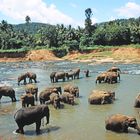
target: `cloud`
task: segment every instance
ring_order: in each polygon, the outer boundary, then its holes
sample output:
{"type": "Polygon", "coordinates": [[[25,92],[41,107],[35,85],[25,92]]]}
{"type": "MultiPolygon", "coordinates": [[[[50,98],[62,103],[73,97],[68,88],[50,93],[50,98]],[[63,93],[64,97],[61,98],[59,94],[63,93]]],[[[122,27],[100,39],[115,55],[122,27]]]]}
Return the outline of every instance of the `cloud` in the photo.
{"type": "Polygon", "coordinates": [[[136,17],[140,16],[140,5],[137,4],[133,2],[129,2],[125,4],[126,5],[115,10],[118,14],[118,16],[120,16],[128,18],[132,17],[136,17]]]}
{"type": "Polygon", "coordinates": [[[7,0],[0,0],[0,13],[1,13],[6,16],[15,20],[17,20],[21,22],[25,21],[25,17],[28,15],[31,19],[31,21],[38,22],[54,24],[63,24],[67,25],[70,24],[74,26],[77,26],[78,22],[79,21],[75,21],[74,19],[67,15],[63,13],[59,10],[57,8],[54,4],[48,5],[42,0],[7,0]]]}
{"type": "Polygon", "coordinates": [[[70,6],[74,8],[77,8],[77,5],[74,3],[70,3],[70,6]]]}

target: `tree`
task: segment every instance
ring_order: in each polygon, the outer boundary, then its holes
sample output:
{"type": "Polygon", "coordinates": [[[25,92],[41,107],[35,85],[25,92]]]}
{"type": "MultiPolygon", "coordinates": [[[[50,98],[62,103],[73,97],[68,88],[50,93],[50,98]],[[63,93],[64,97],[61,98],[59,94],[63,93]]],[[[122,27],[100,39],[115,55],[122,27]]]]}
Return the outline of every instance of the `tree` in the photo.
{"type": "Polygon", "coordinates": [[[92,20],[91,22],[92,10],[89,8],[88,7],[85,11],[85,17],[86,15],[85,24],[85,33],[89,36],[91,36],[92,28],[92,20]]]}
{"type": "Polygon", "coordinates": [[[25,18],[26,23],[29,23],[31,20],[31,18],[27,15],[25,18]]]}

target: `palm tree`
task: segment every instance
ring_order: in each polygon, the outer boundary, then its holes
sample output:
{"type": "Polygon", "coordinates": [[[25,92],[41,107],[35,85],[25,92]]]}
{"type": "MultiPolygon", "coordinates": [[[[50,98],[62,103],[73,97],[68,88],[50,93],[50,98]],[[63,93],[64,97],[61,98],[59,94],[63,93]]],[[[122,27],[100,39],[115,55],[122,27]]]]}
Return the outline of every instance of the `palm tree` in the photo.
{"type": "Polygon", "coordinates": [[[25,18],[26,23],[29,23],[31,20],[31,18],[27,15],[25,18]]]}

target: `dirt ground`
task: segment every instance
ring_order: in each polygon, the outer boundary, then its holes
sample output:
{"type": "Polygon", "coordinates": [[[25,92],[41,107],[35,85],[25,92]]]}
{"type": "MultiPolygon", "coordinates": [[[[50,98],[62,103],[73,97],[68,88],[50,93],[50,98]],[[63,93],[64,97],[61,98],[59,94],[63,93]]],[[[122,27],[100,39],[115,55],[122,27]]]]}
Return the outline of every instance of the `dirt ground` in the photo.
{"type": "Polygon", "coordinates": [[[25,57],[14,58],[10,58],[4,57],[5,58],[0,58],[0,62],[11,62],[28,61],[39,61],[56,60],[68,60],[84,62],[89,62],[102,63],[111,62],[118,63],[116,62],[129,63],[133,63],[135,62],[140,63],[140,49],[132,48],[116,48],[118,49],[114,49],[102,52],[103,51],[92,51],[89,53],[84,53],[74,52],[70,53],[62,58],[59,58],[54,55],[51,51],[45,50],[33,50],[28,52],[25,57]]]}

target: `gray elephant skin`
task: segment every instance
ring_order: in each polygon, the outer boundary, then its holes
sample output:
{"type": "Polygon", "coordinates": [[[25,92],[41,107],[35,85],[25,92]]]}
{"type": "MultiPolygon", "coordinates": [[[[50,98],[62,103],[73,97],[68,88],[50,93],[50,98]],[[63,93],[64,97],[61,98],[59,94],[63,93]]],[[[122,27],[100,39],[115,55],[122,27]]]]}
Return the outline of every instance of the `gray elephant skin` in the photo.
{"type": "Polygon", "coordinates": [[[120,114],[116,114],[109,116],[105,121],[105,127],[108,131],[109,130],[117,132],[123,132],[128,133],[128,129],[129,127],[133,128],[137,130],[138,134],[140,134],[140,129],[137,123],[137,122],[136,118],[133,117],[120,114]]]}
{"type": "Polygon", "coordinates": [[[20,85],[20,82],[23,81],[24,81],[23,84],[24,82],[24,86],[27,82],[26,83],[27,74],[25,72],[23,75],[22,73],[19,77],[18,75],[18,85],[20,85]]]}
{"type": "Polygon", "coordinates": [[[65,85],[64,88],[64,92],[68,92],[76,97],[79,97],[79,90],[78,86],[73,86],[75,85],[67,84],[69,85],[65,85]]]}
{"type": "Polygon", "coordinates": [[[1,100],[2,96],[7,96],[11,98],[12,102],[16,102],[15,91],[12,87],[8,86],[1,86],[0,89],[0,98],[1,100]]]}
{"type": "Polygon", "coordinates": [[[50,113],[49,109],[47,105],[37,105],[39,106],[34,106],[26,108],[22,108],[17,111],[14,116],[14,118],[18,126],[18,130],[17,128],[16,133],[19,133],[24,134],[24,130],[23,127],[27,125],[29,125],[35,123],[36,123],[36,133],[38,134],[40,133],[41,119],[45,117],[46,117],[47,124],[49,123],[50,113]]]}
{"type": "Polygon", "coordinates": [[[56,72],[51,72],[50,77],[51,83],[54,83],[55,81],[55,76],[56,72]]]}
{"type": "Polygon", "coordinates": [[[28,107],[29,105],[34,106],[35,104],[35,100],[34,96],[30,93],[28,94],[22,95],[21,98],[22,107],[28,107]]]}
{"type": "Polygon", "coordinates": [[[140,108],[140,93],[136,98],[135,100],[134,107],[139,108],[140,108]]]}
{"type": "Polygon", "coordinates": [[[75,78],[79,79],[80,72],[80,68],[75,68],[77,69],[73,69],[72,71],[74,74],[74,79],[77,79],[75,78]]]}
{"type": "Polygon", "coordinates": [[[25,90],[26,94],[30,93],[35,96],[35,99],[37,102],[38,98],[38,87],[34,84],[27,84],[25,88],[25,90]]]}
{"type": "Polygon", "coordinates": [[[36,74],[31,72],[27,72],[26,74],[28,79],[29,77],[29,83],[32,83],[34,81],[36,84],[37,82],[36,78],[37,80],[37,75],[36,74]],[[32,82],[32,80],[33,80],[33,81],[32,82]]]}
{"type": "Polygon", "coordinates": [[[95,91],[97,90],[93,90],[88,99],[88,102],[91,104],[109,104],[113,102],[115,98],[115,93],[111,92],[97,91],[99,90],[95,91]]]}
{"type": "Polygon", "coordinates": [[[41,92],[40,92],[39,96],[40,104],[45,104],[45,102],[50,103],[51,103],[55,106],[53,107],[56,108],[56,109],[61,107],[60,106],[59,94],[61,94],[61,87],[57,86],[59,87],[55,86],[57,87],[49,87],[45,89],[41,92]],[[52,94],[54,95],[51,95],[52,94]]]}
{"type": "Polygon", "coordinates": [[[74,105],[74,95],[73,95],[68,92],[65,92],[60,95],[60,100],[65,103],[69,104],[74,105]]]}
{"type": "Polygon", "coordinates": [[[64,83],[65,79],[65,76],[66,78],[65,72],[61,71],[63,72],[56,72],[55,77],[55,82],[58,82],[58,80],[63,80],[64,83]]]}

